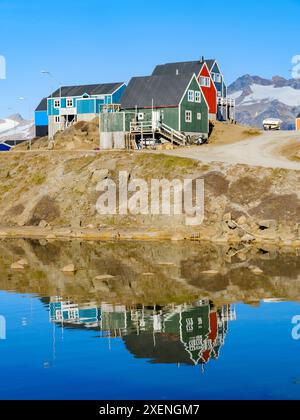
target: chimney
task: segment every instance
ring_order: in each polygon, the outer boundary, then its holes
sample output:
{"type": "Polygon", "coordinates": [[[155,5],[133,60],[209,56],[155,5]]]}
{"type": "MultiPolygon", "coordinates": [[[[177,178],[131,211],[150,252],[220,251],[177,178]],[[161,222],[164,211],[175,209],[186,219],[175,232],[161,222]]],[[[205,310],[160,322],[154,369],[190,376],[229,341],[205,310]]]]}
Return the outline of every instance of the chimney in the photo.
{"type": "Polygon", "coordinates": [[[204,63],[205,59],[205,57],[203,55],[201,58],[201,63],[204,63]]]}

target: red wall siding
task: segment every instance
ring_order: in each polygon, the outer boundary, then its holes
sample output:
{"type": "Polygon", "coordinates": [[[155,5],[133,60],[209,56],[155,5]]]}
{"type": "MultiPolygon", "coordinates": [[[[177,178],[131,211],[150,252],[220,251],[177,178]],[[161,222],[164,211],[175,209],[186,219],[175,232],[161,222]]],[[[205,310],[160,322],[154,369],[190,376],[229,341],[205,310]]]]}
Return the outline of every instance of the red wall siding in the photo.
{"type": "Polygon", "coordinates": [[[204,65],[202,69],[198,80],[200,84],[200,78],[201,76],[205,77],[209,77],[211,80],[211,86],[209,87],[203,87],[202,85],[202,91],[205,97],[209,107],[209,113],[212,114],[217,114],[217,91],[214,84],[213,80],[211,78],[208,68],[204,65]]]}

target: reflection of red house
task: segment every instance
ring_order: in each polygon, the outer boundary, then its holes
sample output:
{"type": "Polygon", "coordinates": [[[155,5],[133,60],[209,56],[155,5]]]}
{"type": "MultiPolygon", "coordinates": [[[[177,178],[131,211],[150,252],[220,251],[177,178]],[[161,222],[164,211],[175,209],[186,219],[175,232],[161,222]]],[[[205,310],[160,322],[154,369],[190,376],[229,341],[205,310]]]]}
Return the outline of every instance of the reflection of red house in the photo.
{"type": "Polygon", "coordinates": [[[204,62],[200,71],[198,78],[201,88],[209,107],[209,112],[211,120],[212,119],[216,119],[217,115],[217,89],[213,81],[209,70],[206,63],[204,62]]]}
{"type": "Polygon", "coordinates": [[[211,312],[209,317],[210,319],[210,332],[208,338],[210,344],[210,348],[209,348],[202,354],[202,358],[204,363],[208,363],[212,356],[212,351],[214,347],[216,341],[218,337],[218,317],[217,312],[211,312]]]}

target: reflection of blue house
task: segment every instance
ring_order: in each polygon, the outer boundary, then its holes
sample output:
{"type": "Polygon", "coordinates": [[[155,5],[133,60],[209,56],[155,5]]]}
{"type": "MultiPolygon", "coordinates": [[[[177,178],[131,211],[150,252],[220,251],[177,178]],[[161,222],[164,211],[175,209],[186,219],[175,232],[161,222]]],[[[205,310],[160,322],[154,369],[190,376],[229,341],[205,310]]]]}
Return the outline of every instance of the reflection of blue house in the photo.
{"type": "Polygon", "coordinates": [[[80,306],[71,302],[65,301],[58,299],[53,299],[50,303],[50,317],[52,321],[57,322],[61,322],[73,324],[77,324],[92,325],[96,324],[100,321],[101,317],[101,311],[95,306],[91,304],[84,305],[80,306]]]}
{"type": "Polygon", "coordinates": [[[62,131],[69,127],[70,125],[79,121],[90,121],[97,117],[98,114],[104,112],[111,112],[119,110],[122,96],[126,88],[125,83],[109,83],[105,84],[99,84],[61,87],[53,93],[47,98],[42,100],[36,110],[35,115],[36,132],[37,138],[48,134],[51,139],[58,131],[62,131]]]}

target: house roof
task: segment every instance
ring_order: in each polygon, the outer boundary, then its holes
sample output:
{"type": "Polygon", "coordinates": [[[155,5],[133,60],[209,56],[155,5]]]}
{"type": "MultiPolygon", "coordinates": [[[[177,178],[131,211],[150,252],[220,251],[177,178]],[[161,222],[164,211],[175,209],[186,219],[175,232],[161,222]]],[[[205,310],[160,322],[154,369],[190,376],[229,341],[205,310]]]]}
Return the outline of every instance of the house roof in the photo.
{"type": "Polygon", "coordinates": [[[104,95],[111,94],[121,87],[125,83],[121,82],[116,83],[98,84],[87,85],[69,86],[64,86],[56,90],[51,96],[54,97],[77,97],[81,96],[85,94],[92,95],[104,95]]]}
{"type": "Polygon", "coordinates": [[[300,119],[300,113],[299,113],[296,118],[296,119],[300,119]]]}
{"type": "Polygon", "coordinates": [[[171,106],[178,106],[187,88],[192,76],[186,73],[178,76],[172,75],[137,77],[132,78],[122,98],[121,105],[123,109],[131,109],[137,107],[143,108],[151,107],[153,102],[154,107],[171,106]]]}
{"type": "Polygon", "coordinates": [[[198,75],[204,63],[206,63],[210,71],[216,61],[212,59],[201,61],[200,60],[196,61],[169,63],[163,65],[159,65],[154,69],[153,74],[157,76],[160,75],[168,75],[172,74],[174,75],[179,74],[179,75],[187,73],[191,75],[194,74],[198,75]]]}
{"type": "Polygon", "coordinates": [[[42,101],[41,101],[36,109],[36,111],[47,111],[47,98],[43,98],[42,101]]]}

